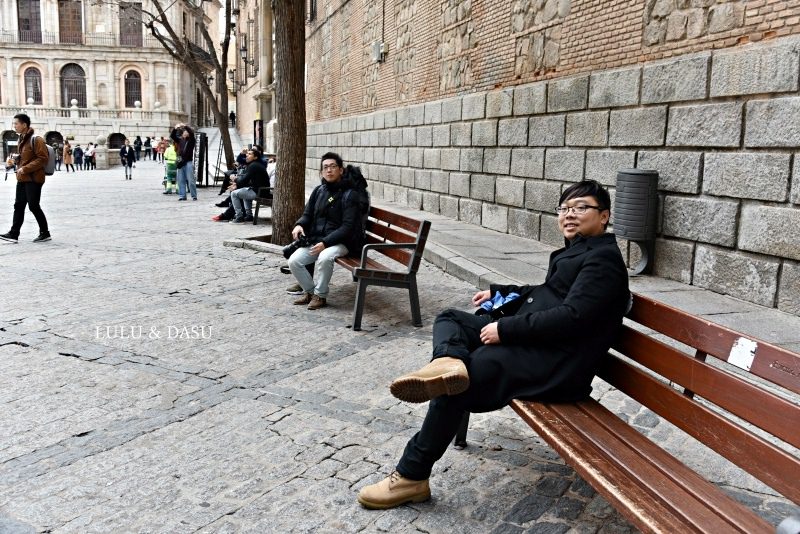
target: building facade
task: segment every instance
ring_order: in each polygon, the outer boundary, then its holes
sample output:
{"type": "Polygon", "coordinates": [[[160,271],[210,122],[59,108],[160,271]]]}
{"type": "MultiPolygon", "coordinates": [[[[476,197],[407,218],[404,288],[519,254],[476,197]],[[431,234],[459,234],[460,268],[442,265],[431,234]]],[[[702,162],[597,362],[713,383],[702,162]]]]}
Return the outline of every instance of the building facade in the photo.
{"type": "MultiPolygon", "coordinates": [[[[126,137],[168,136],[169,126],[181,121],[204,127],[213,121],[206,99],[185,67],[174,60],[144,25],[155,8],[150,1],[93,2],[88,0],[8,0],[0,3],[0,113],[4,124],[3,141],[16,138],[10,127],[13,114],[24,112],[32,117],[35,129],[45,135],[48,142],[61,142],[69,137],[75,143],[95,142],[99,138],[105,139],[113,149],[126,137]]],[[[218,1],[175,2],[167,11],[171,25],[179,35],[184,36],[201,48],[205,46],[200,34],[201,25],[207,27],[215,42],[219,41],[216,22],[221,5],[218,1]]]]}
{"type": "MultiPolygon", "coordinates": [[[[235,57],[232,68],[229,72],[229,85],[236,98],[237,128],[243,140],[249,143],[262,145],[268,152],[275,152],[274,127],[276,112],[275,108],[274,73],[274,20],[270,0],[231,0],[234,15],[235,57]]],[[[238,152],[238,147],[234,147],[234,151],[238,152]]]]}
{"type": "MultiPolygon", "coordinates": [[[[308,0],[309,23],[306,40],[308,140],[307,173],[317,176],[319,155],[330,148],[364,169],[375,196],[498,230],[561,246],[553,209],[564,186],[585,178],[598,179],[614,192],[617,171],[628,167],[659,171],[659,211],[654,272],[659,275],[800,315],[800,97],[800,5],[789,0],[688,1],[660,0],[501,0],[494,2],[459,0],[308,0]]],[[[638,248],[619,241],[631,264],[638,262],[638,248]]]]}

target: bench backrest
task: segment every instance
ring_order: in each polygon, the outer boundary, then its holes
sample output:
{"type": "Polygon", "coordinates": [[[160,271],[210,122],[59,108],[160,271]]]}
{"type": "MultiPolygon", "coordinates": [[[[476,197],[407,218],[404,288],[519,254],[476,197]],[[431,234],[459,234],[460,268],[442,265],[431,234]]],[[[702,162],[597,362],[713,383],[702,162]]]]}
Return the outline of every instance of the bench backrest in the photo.
{"type": "Polygon", "coordinates": [[[797,451],[800,446],[800,355],[768,343],[752,338],[640,295],[634,295],[633,305],[619,340],[612,348],[626,358],[612,354],[597,375],[796,503],[800,503],[800,461],[797,451]],[[653,330],[680,343],[660,341],[641,327],[653,330]]]}
{"type": "Polygon", "coordinates": [[[366,226],[366,244],[387,243],[412,243],[417,246],[413,249],[396,249],[378,250],[383,254],[404,265],[413,273],[417,273],[430,228],[430,221],[414,219],[373,206],[371,206],[366,226]]]}

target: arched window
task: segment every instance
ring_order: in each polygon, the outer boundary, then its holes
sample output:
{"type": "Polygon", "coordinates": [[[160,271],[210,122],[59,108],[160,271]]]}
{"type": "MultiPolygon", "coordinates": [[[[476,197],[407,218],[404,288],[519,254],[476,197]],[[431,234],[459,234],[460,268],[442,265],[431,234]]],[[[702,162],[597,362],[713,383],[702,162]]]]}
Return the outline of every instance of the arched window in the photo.
{"type": "Polygon", "coordinates": [[[24,71],[25,95],[25,102],[27,103],[29,99],[32,99],[33,104],[42,105],[41,74],[37,68],[33,67],[29,67],[24,71]]]}
{"type": "Polygon", "coordinates": [[[73,63],[65,65],[61,70],[61,107],[71,107],[71,100],[76,99],[78,107],[83,108],[87,108],[86,97],[86,83],[84,70],[78,65],[73,63]]]}
{"type": "Polygon", "coordinates": [[[134,108],[136,100],[141,102],[141,77],[138,72],[131,70],[125,73],[124,81],[125,93],[125,107],[134,108]]]}

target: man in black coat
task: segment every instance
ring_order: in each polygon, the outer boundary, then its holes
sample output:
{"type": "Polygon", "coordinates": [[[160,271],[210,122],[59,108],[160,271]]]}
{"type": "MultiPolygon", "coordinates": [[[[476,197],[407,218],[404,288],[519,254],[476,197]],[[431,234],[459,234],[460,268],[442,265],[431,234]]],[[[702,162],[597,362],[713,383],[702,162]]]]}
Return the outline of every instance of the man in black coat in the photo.
{"type": "Polygon", "coordinates": [[[125,139],[125,144],[120,150],[120,156],[121,162],[125,171],[125,179],[132,179],[132,169],[135,163],[135,153],[133,148],[130,144],[129,139],[125,139]]]}
{"type": "Polygon", "coordinates": [[[343,162],[340,155],[330,152],[323,155],[321,159],[321,184],[312,191],[303,213],[292,232],[292,238],[296,240],[305,235],[310,241],[312,245],[299,247],[288,259],[288,266],[304,293],[293,303],[297,305],[308,305],[308,309],[315,310],[325,306],[335,259],[357,249],[360,241],[357,231],[360,214],[356,195],[346,195],[347,190],[351,188],[350,180],[344,176],[343,162]],[[313,279],[305,265],[315,264],[316,281],[313,279]]]}
{"type": "Polygon", "coordinates": [[[230,195],[231,203],[235,213],[232,223],[241,223],[249,221],[253,221],[252,208],[252,202],[257,196],[258,190],[264,187],[269,187],[269,178],[266,169],[261,162],[261,153],[258,148],[252,147],[246,151],[246,166],[242,175],[236,178],[235,183],[231,185],[231,191],[230,195]]]}
{"type": "Polygon", "coordinates": [[[587,397],[598,365],[617,335],[630,301],[627,271],[614,236],[604,232],[611,214],[609,193],[596,181],[584,181],[571,186],[562,193],[557,209],[558,221],[566,246],[552,253],[545,282],[537,286],[493,286],[474,295],[472,302],[476,306],[486,303],[499,291],[501,299],[517,292],[519,297],[485,314],[477,315],[458,310],[447,310],[438,316],[433,326],[433,361],[421,369],[397,379],[389,387],[394,396],[409,403],[431,401],[421,429],[408,443],[394,473],[379,483],[363,488],[358,495],[359,503],[368,508],[390,508],[408,502],[422,502],[430,497],[428,479],[434,464],[444,453],[456,434],[464,412],[485,412],[499,409],[515,398],[555,401],[574,401],[587,397]]]}

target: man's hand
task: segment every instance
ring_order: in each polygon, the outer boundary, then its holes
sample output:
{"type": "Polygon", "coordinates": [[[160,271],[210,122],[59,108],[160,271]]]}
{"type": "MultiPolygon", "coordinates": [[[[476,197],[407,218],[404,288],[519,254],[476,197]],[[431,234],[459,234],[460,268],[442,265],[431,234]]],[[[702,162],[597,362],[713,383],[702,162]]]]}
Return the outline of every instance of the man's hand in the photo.
{"type": "Polygon", "coordinates": [[[304,232],[302,225],[298,225],[293,228],[292,232],[292,236],[294,240],[297,240],[301,235],[305,235],[304,232]]]}
{"type": "Polygon", "coordinates": [[[480,339],[482,343],[486,345],[493,344],[500,344],[500,340],[498,332],[498,326],[497,322],[493,322],[488,324],[481,329],[480,335],[480,339]]]}
{"type": "Polygon", "coordinates": [[[318,255],[326,248],[323,242],[320,242],[310,247],[310,253],[314,255],[318,255]]]}
{"type": "Polygon", "coordinates": [[[475,294],[472,299],[472,304],[476,307],[481,306],[479,305],[491,298],[491,290],[486,290],[484,291],[480,291],[475,294]]]}
{"type": "Polygon", "coordinates": [[[234,183],[230,183],[232,184],[228,186],[227,191],[233,191],[237,189],[237,186],[235,182],[234,183]]]}

